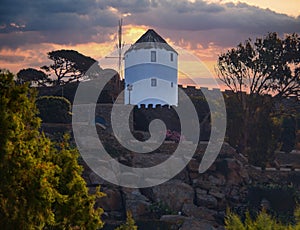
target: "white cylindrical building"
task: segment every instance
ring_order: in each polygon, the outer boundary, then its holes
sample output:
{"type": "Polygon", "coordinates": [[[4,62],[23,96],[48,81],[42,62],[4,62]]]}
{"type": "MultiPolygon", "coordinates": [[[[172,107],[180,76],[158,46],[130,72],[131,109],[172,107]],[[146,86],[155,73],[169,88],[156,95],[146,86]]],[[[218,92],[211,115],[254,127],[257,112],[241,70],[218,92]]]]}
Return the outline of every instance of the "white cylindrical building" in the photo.
{"type": "Polygon", "coordinates": [[[157,105],[173,105],[177,106],[178,102],[178,53],[159,35],[154,30],[150,29],[135,42],[125,53],[125,104],[142,105],[143,103],[146,107],[151,104],[154,106],[157,105]]]}

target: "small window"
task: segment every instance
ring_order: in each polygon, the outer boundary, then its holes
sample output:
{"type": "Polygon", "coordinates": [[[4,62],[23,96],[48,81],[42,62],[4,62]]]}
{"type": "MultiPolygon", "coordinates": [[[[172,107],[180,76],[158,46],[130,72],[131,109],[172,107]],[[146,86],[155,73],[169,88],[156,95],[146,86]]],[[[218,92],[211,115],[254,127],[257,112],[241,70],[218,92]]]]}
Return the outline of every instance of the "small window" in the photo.
{"type": "Polygon", "coordinates": [[[156,87],[157,85],[157,79],[153,78],[151,80],[151,85],[152,87],[156,87]]]}
{"type": "Polygon", "coordinates": [[[156,62],[156,51],[151,51],[151,62],[156,62]]]}
{"type": "Polygon", "coordinates": [[[170,61],[173,62],[174,61],[174,57],[173,53],[170,53],[170,61]]]}
{"type": "Polygon", "coordinates": [[[174,84],[175,83],[171,82],[171,86],[173,89],[174,84]]]}

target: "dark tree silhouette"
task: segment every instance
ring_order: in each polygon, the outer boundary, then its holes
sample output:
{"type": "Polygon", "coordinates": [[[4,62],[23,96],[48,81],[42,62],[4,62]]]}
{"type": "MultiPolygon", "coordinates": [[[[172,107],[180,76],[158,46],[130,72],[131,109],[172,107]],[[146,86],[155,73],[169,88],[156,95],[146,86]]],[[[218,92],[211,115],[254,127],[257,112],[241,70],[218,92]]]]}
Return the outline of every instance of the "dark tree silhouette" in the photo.
{"type": "Polygon", "coordinates": [[[236,104],[241,110],[239,121],[232,121],[239,124],[239,137],[235,137],[239,142],[238,146],[241,151],[247,154],[256,163],[261,163],[272,155],[278,144],[276,140],[278,131],[278,122],[274,120],[279,114],[274,105],[274,101],[278,104],[283,98],[292,98],[299,102],[300,90],[300,37],[296,34],[288,35],[283,39],[279,38],[276,33],[270,33],[263,38],[257,38],[254,42],[250,39],[240,44],[236,47],[219,56],[216,69],[219,79],[230,89],[236,94],[236,104]],[[272,99],[268,94],[273,95],[272,99]],[[264,158],[260,157],[264,155],[264,158]]]}
{"type": "Polygon", "coordinates": [[[300,92],[300,38],[297,34],[287,35],[284,39],[280,39],[276,33],[269,33],[265,38],[258,38],[253,43],[250,39],[225,53],[221,54],[218,59],[217,67],[216,69],[220,80],[226,84],[226,86],[235,92],[247,91],[250,95],[255,94],[263,95],[269,93],[276,97],[285,97],[296,96],[299,100],[300,92]]]}
{"type": "Polygon", "coordinates": [[[57,78],[55,81],[56,84],[62,84],[73,81],[83,79],[84,75],[88,70],[96,61],[92,58],[84,55],[76,51],[72,50],[55,50],[57,51],[52,51],[48,53],[48,58],[52,60],[53,64],[46,66],[40,67],[48,72],[53,71],[57,78]]]}
{"type": "Polygon", "coordinates": [[[46,86],[47,81],[48,82],[51,82],[47,74],[42,71],[36,69],[30,68],[26,68],[28,69],[23,69],[18,72],[17,75],[17,83],[22,84],[26,82],[30,82],[30,85],[37,84],[35,85],[42,86],[46,86]]]}

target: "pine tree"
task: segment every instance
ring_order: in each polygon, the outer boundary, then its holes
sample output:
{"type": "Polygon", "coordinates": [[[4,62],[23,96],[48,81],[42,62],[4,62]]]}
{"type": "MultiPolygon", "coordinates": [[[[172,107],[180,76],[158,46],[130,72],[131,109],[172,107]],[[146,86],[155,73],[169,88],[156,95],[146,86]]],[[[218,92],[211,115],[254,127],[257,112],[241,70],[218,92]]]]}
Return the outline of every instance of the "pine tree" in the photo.
{"type": "Polygon", "coordinates": [[[94,209],[94,204],[96,196],[103,196],[100,192],[95,195],[89,195],[85,182],[81,176],[82,169],[77,162],[78,154],[76,150],[71,148],[65,141],[59,145],[52,142],[39,131],[40,125],[40,120],[37,116],[38,112],[35,105],[36,95],[27,85],[16,85],[13,80],[14,75],[7,71],[0,70],[0,176],[1,180],[0,187],[0,217],[1,229],[49,229],[53,228],[58,229],[70,229],[74,228],[87,229],[100,229],[103,225],[100,216],[103,209],[94,209]]]}
{"type": "Polygon", "coordinates": [[[138,229],[132,216],[132,213],[129,211],[127,211],[127,217],[126,222],[114,230],[136,230],[138,229]]]}

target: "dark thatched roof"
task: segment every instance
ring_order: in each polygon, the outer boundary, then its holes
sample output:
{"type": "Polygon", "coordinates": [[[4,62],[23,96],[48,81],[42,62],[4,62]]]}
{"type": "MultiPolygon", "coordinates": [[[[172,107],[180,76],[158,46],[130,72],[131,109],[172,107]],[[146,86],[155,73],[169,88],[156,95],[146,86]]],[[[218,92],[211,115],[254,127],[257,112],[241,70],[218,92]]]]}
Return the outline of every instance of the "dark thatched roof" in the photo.
{"type": "Polygon", "coordinates": [[[145,33],[137,40],[135,44],[137,43],[154,42],[163,43],[167,43],[161,36],[152,29],[150,29],[145,33]]]}

